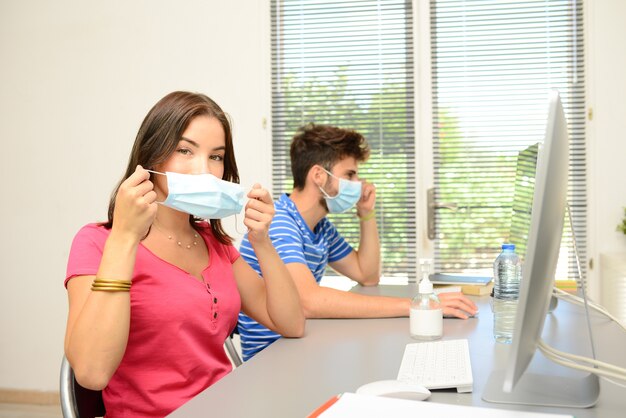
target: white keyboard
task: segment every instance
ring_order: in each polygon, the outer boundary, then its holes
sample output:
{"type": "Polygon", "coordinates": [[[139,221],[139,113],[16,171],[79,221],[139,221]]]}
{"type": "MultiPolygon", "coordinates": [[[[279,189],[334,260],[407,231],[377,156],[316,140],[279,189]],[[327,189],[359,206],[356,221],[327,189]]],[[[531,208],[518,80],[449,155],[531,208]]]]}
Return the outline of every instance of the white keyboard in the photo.
{"type": "Polygon", "coordinates": [[[445,340],[407,344],[405,350],[400,368],[398,373],[397,380],[420,384],[429,389],[457,388],[457,392],[473,392],[473,383],[468,342],[465,338],[456,340],[445,340]]]}

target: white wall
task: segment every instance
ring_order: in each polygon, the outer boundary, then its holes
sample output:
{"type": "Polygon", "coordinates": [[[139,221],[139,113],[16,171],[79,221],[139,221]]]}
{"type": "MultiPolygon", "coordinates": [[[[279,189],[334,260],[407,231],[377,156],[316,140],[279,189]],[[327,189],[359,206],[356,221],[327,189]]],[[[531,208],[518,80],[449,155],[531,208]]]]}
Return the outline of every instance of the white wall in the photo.
{"type": "MultiPolygon", "coordinates": [[[[625,294],[626,284],[622,285],[622,301],[601,300],[600,295],[604,283],[599,254],[621,252],[626,258],[626,236],[615,229],[624,217],[623,209],[626,205],[626,41],[626,3],[622,0],[589,0],[585,7],[586,41],[585,50],[587,62],[587,104],[593,113],[592,120],[588,121],[587,128],[589,208],[588,215],[589,258],[593,260],[594,269],[589,270],[591,290],[595,300],[600,300],[606,305],[617,303],[626,304],[625,294]]],[[[616,292],[606,292],[615,296],[616,292]]]]}
{"type": "Polygon", "coordinates": [[[269,186],[270,172],[270,146],[262,122],[270,110],[269,1],[229,0],[140,1],[4,0],[0,1],[0,163],[2,191],[0,217],[0,389],[57,390],[68,298],[62,285],[71,238],[82,224],[105,219],[109,194],[125,168],[130,148],[142,119],[153,104],[171,90],[202,91],[217,101],[232,116],[237,158],[244,186],[256,181],[269,186]]]}
{"type": "MultiPolygon", "coordinates": [[[[216,100],[233,118],[237,158],[244,186],[256,180],[269,187],[271,176],[269,136],[261,121],[270,117],[269,0],[185,0],[177,2],[162,0],[111,0],[106,2],[61,0],[1,0],[0,5],[0,171],[2,181],[0,215],[0,388],[56,391],[67,308],[66,292],[62,285],[70,242],[77,229],[85,223],[105,219],[109,193],[121,175],[137,129],[148,109],[167,92],[180,89],[204,92],[216,100]]],[[[588,100],[595,113],[589,128],[589,255],[595,258],[600,251],[626,249],[626,238],[614,231],[626,201],[626,80],[626,53],[623,41],[626,37],[626,3],[619,0],[592,0],[587,3],[588,100]]]]}

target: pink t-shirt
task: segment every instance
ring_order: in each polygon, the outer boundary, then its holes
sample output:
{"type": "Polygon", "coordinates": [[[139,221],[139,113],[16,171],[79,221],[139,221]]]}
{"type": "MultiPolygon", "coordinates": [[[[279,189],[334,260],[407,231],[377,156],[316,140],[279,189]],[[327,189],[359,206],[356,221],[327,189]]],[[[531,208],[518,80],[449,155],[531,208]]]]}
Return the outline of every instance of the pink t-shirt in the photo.
{"type": "MultiPolygon", "coordinates": [[[[241,302],[231,266],[240,255],[233,246],[222,244],[215,239],[208,224],[200,231],[209,251],[210,264],[202,273],[206,285],[188,273],[158,257],[140,243],[138,248],[130,293],[131,301],[131,316],[128,343],[123,359],[103,392],[104,401],[108,417],[122,417],[165,416],[231,371],[232,367],[224,351],[223,343],[235,327],[241,302]]],[[[82,228],[74,238],[68,262],[65,284],[75,276],[96,274],[110,230],[95,224],[89,224],[82,228]]]]}

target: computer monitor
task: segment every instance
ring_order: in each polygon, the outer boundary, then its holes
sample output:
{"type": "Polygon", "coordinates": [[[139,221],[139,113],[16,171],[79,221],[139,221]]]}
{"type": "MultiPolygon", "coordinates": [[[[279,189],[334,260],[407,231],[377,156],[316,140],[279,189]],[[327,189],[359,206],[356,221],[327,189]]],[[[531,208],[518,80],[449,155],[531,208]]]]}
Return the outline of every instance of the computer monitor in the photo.
{"type": "Polygon", "coordinates": [[[563,228],[567,197],[569,150],[567,123],[558,92],[553,90],[549,96],[546,132],[538,157],[529,233],[524,263],[520,293],[512,342],[509,348],[509,357],[504,370],[494,370],[487,383],[482,398],[489,402],[547,406],[586,407],[592,406],[597,402],[599,387],[597,375],[562,375],[546,370],[544,374],[528,373],[527,369],[537,350],[545,322],[553,287],[563,228]]]}

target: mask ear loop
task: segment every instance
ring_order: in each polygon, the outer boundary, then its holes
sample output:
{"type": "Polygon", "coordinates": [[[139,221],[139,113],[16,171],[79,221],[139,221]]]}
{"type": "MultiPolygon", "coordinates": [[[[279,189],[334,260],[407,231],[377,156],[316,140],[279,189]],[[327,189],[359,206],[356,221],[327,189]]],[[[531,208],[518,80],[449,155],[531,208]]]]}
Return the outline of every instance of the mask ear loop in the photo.
{"type": "MultiPolygon", "coordinates": [[[[160,172],[152,170],[147,169],[145,170],[151,173],[167,176],[167,174],[165,173],[160,172]]],[[[162,204],[164,203],[162,202],[158,202],[158,201],[155,203],[162,204]]]]}
{"type": "MultiPolygon", "coordinates": [[[[237,234],[243,237],[248,231],[248,228],[245,228],[245,231],[241,231],[239,227],[239,225],[238,218],[239,214],[235,214],[235,230],[237,234]]],[[[244,214],[243,216],[245,220],[245,210],[246,204],[244,204],[243,208],[244,212],[244,214]]],[[[244,191],[248,189],[242,186],[241,186],[244,191]]]]}
{"type": "MultiPolygon", "coordinates": [[[[235,214],[235,230],[238,235],[243,236],[247,233],[247,229],[245,232],[240,231],[239,227],[238,216],[240,214],[235,214]]],[[[245,207],[244,208],[245,210],[245,207]]]]}
{"type": "MultiPolygon", "coordinates": [[[[331,196],[324,190],[323,186],[317,186],[320,191],[322,192],[323,196],[327,199],[333,200],[339,196],[339,189],[336,196],[331,196]]],[[[321,165],[318,166],[331,177],[336,178],[338,181],[341,180],[334,175],[328,170],[321,165]]]]}
{"type": "MultiPolygon", "coordinates": [[[[241,231],[239,228],[239,224],[238,219],[239,214],[235,214],[235,230],[238,235],[244,236],[249,230],[246,226],[245,231],[241,231]]],[[[247,188],[242,186],[243,189],[246,190],[250,190],[251,188],[252,187],[247,188]]],[[[245,220],[245,204],[244,207],[244,213],[243,217],[245,220]]]]}

